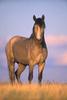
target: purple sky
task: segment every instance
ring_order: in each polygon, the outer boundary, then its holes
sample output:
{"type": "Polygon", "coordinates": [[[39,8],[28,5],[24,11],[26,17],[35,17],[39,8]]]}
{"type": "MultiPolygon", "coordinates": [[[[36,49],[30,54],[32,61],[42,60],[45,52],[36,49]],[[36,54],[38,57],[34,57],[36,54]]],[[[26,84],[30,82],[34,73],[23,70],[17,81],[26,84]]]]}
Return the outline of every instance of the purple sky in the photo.
{"type": "MultiPolygon", "coordinates": [[[[45,15],[45,19],[46,27],[44,38],[45,37],[48,49],[48,57],[46,63],[46,64],[43,75],[43,82],[45,82],[49,80],[50,82],[54,81],[56,82],[60,82],[64,83],[67,82],[67,1],[65,0],[0,0],[0,82],[5,82],[9,81],[8,70],[6,58],[5,53],[5,46],[7,42],[12,36],[17,35],[21,35],[27,37],[29,37],[30,36],[32,32],[32,28],[34,23],[33,18],[33,14],[37,15],[35,16],[37,17],[41,17],[43,13],[45,15]]],[[[28,72],[28,66],[23,73],[22,72],[21,79],[22,81],[27,82],[28,72]]],[[[34,77],[33,82],[37,82],[37,78],[38,70],[37,65],[34,69],[34,77]]]]}

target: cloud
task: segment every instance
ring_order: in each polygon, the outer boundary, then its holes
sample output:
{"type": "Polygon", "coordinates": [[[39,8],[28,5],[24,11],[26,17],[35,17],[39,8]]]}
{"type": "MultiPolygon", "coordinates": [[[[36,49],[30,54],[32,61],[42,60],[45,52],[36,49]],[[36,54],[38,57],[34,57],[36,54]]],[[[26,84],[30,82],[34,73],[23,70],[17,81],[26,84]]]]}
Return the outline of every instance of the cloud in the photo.
{"type": "Polygon", "coordinates": [[[52,65],[54,62],[54,64],[59,66],[59,65],[63,66],[67,66],[67,51],[64,51],[63,54],[60,50],[60,52],[58,52],[54,54],[54,52],[51,56],[50,54],[50,59],[52,59],[52,63],[51,61],[52,65]]]}
{"type": "Polygon", "coordinates": [[[0,48],[1,46],[1,40],[0,42],[0,48]]]}
{"type": "Polygon", "coordinates": [[[50,59],[52,59],[54,60],[50,63],[52,63],[63,66],[66,65],[67,65],[67,35],[47,35],[46,40],[48,47],[48,55],[50,59]],[[51,47],[50,48],[50,46],[51,46],[51,47]],[[54,49],[54,47],[55,47],[55,48],[54,49]]]}
{"type": "Polygon", "coordinates": [[[56,57],[56,61],[58,64],[67,65],[67,52],[64,52],[64,53],[56,57]]]}
{"type": "Polygon", "coordinates": [[[5,67],[6,68],[7,63],[5,51],[3,49],[1,53],[0,51],[0,61],[1,67],[5,67]]]}
{"type": "Polygon", "coordinates": [[[46,41],[49,46],[54,46],[67,44],[67,36],[65,35],[47,35],[46,40],[46,41]]]}

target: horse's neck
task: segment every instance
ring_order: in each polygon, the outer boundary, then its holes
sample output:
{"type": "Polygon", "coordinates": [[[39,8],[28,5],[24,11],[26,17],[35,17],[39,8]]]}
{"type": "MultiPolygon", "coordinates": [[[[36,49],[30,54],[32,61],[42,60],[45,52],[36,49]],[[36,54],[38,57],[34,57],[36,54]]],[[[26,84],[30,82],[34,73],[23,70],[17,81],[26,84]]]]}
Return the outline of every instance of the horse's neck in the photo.
{"type": "Polygon", "coordinates": [[[32,39],[36,41],[37,42],[38,41],[40,45],[42,45],[43,48],[46,48],[47,47],[46,44],[44,37],[44,34],[41,40],[40,41],[36,39],[35,34],[33,32],[30,37],[30,39],[32,39]]]}
{"type": "Polygon", "coordinates": [[[43,48],[47,48],[46,43],[44,38],[41,43],[43,48]]]}
{"type": "Polygon", "coordinates": [[[44,34],[41,40],[41,44],[43,48],[47,48],[44,36],[44,34]]]}
{"type": "Polygon", "coordinates": [[[30,38],[34,38],[35,36],[33,32],[30,37],[30,38]]]}

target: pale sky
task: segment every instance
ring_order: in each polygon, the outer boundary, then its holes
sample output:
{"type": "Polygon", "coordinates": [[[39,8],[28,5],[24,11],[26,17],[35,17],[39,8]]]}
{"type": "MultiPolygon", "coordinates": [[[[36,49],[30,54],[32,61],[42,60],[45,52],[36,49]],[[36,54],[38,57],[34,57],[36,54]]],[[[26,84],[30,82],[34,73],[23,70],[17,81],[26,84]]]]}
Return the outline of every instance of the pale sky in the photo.
{"type": "MultiPolygon", "coordinates": [[[[43,75],[43,82],[45,82],[49,80],[51,83],[52,81],[59,82],[67,82],[67,1],[65,0],[0,0],[0,81],[2,82],[9,81],[8,70],[6,58],[5,53],[5,46],[8,40],[15,35],[21,35],[27,37],[29,37],[31,35],[32,31],[33,23],[34,25],[33,16],[35,13],[36,17],[41,17],[43,13],[45,16],[45,20],[46,26],[45,33],[44,37],[45,37],[48,49],[48,57],[46,63],[46,64],[43,75]]],[[[21,80],[25,82],[27,82],[28,72],[28,66],[21,76],[21,80]]],[[[37,82],[37,77],[38,71],[37,67],[35,67],[34,72],[34,77],[33,82],[37,82]]]]}

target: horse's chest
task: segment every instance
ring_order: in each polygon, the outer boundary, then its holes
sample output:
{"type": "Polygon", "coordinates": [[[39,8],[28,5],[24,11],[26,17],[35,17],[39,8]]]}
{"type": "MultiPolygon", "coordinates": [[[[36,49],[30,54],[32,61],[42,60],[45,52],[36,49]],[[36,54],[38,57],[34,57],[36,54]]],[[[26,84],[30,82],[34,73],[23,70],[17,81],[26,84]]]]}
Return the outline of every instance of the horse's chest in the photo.
{"type": "Polygon", "coordinates": [[[38,63],[44,59],[43,54],[43,49],[35,46],[35,47],[30,49],[30,63],[33,65],[38,63]]]}

